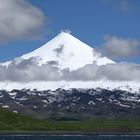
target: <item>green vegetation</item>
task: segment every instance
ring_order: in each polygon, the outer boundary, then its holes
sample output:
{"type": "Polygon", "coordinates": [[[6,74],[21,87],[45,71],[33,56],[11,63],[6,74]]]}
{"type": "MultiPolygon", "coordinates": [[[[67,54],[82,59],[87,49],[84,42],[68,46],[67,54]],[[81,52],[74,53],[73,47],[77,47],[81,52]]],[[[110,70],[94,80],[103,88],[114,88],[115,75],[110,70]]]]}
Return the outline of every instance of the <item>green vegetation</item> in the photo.
{"type": "Polygon", "coordinates": [[[54,132],[57,131],[71,131],[90,132],[140,132],[140,118],[122,119],[100,119],[95,118],[86,120],[82,120],[78,121],[77,120],[69,121],[47,120],[43,120],[35,119],[30,117],[24,116],[14,113],[8,111],[4,109],[0,109],[0,132],[8,131],[15,132],[21,132],[28,131],[26,132],[33,131],[39,131],[37,132],[50,131],[54,132]]]}

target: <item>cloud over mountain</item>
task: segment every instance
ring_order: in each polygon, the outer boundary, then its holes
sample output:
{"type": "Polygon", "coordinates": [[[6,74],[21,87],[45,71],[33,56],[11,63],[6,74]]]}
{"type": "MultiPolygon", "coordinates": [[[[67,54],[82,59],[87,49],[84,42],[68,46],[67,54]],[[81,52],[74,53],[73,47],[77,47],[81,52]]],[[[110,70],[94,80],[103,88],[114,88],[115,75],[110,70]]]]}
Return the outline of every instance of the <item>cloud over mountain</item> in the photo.
{"type": "Polygon", "coordinates": [[[44,64],[40,66],[36,64],[34,58],[26,60],[22,59],[20,59],[14,60],[8,67],[0,65],[0,81],[6,81],[21,82],[25,82],[44,81],[59,81],[63,80],[68,81],[94,81],[104,79],[114,81],[140,81],[140,72],[139,74],[140,69],[140,65],[136,64],[125,63],[121,63],[102,65],[101,66],[94,64],[89,64],[83,67],[76,70],[74,70],[70,71],[69,69],[65,69],[61,70],[57,67],[57,64],[50,63],[44,64]]]}

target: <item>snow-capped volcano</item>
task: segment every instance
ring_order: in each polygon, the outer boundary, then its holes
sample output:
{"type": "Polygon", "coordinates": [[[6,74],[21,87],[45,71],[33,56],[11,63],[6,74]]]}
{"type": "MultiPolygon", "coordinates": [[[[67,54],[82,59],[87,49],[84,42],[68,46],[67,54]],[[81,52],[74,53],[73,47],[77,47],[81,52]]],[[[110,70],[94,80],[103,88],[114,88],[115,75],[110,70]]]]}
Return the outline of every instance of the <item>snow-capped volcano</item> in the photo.
{"type": "MultiPolygon", "coordinates": [[[[61,33],[47,43],[35,50],[30,53],[24,55],[19,58],[25,59],[35,58],[36,63],[41,66],[42,64],[46,64],[48,63],[56,65],[60,68],[59,69],[69,68],[70,70],[74,70],[82,67],[88,64],[92,64],[94,63],[98,65],[104,65],[110,63],[116,63],[106,57],[102,57],[100,53],[96,52],[93,48],[82,42],[81,41],[70,34],[65,32],[61,32],[61,33]]],[[[11,61],[8,62],[4,63],[2,64],[4,65],[9,65],[11,61]]],[[[17,64],[20,59],[18,58],[14,60],[17,61],[17,64]]]]}
{"type": "MultiPolygon", "coordinates": [[[[115,74],[116,67],[113,66],[113,71],[112,74],[110,67],[106,69],[107,68],[103,66],[112,65],[116,65],[118,64],[108,58],[103,56],[93,48],[82,42],[78,39],[74,37],[70,34],[65,32],[61,32],[61,33],[47,43],[35,50],[30,53],[26,54],[11,61],[1,64],[3,73],[0,78],[2,79],[0,82],[0,89],[12,90],[13,89],[31,89],[46,90],[48,89],[55,90],[58,88],[63,88],[67,89],[72,88],[97,88],[97,87],[109,89],[118,89],[130,90],[131,88],[135,91],[139,91],[139,83],[135,81],[116,81],[111,77],[106,77],[110,72],[111,76],[115,74]],[[101,72],[104,67],[105,74],[101,72]]],[[[119,68],[122,68],[122,64],[119,68]]]]}

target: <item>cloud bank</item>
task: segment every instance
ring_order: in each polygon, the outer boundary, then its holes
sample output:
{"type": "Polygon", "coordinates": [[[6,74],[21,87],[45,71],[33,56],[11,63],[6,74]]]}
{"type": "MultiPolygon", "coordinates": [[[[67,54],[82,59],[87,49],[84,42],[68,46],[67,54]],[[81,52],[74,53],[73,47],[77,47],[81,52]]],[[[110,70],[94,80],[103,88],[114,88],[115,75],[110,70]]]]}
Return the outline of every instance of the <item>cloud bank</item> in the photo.
{"type": "Polygon", "coordinates": [[[44,81],[59,81],[63,80],[68,81],[95,81],[103,79],[107,80],[116,81],[140,81],[140,65],[136,64],[126,63],[122,63],[110,64],[99,66],[95,64],[90,64],[76,70],[72,71],[68,69],[66,69],[60,70],[58,66],[57,62],[49,63],[39,66],[34,62],[37,60],[33,60],[36,58],[27,59],[29,60],[24,60],[20,58],[13,61],[11,63],[8,67],[0,65],[0,81],[24,82],[44,81]]]}
{"type": "Polygon", "coordinates": [[[42,11],[36,7],[32,5],[32,4],[25,0],[0,0],[0,41],[4,41],[16,39],[25,38],[37,38],[40,34],[41,28],[42,28],[44,23],[45,17],[42,11]]]}

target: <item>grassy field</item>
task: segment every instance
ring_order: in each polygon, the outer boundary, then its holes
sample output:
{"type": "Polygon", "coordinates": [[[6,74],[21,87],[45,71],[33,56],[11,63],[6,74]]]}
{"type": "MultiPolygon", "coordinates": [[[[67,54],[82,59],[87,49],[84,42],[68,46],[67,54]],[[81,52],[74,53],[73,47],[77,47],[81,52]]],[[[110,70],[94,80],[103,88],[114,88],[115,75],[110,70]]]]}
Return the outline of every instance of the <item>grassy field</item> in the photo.
{"type": "Polygon", "coordinates": [[[41,132],[45,132],[50,131],[54,132],[59,131],[70,131],[75,132],[73,131],[86,132],[138,132],[139,134],[140,130],[140,118],[114,119],[100,118],[101,119],[94,118],[86,120],[74,121],[64,121],[44,120],[40,120],[25,116],[20,115],[15,113],[10,112],[4,109],[0,109],[0,132],[8,131],[15,132],[25,131],[30,132],[34,131],[41,132]]]}

